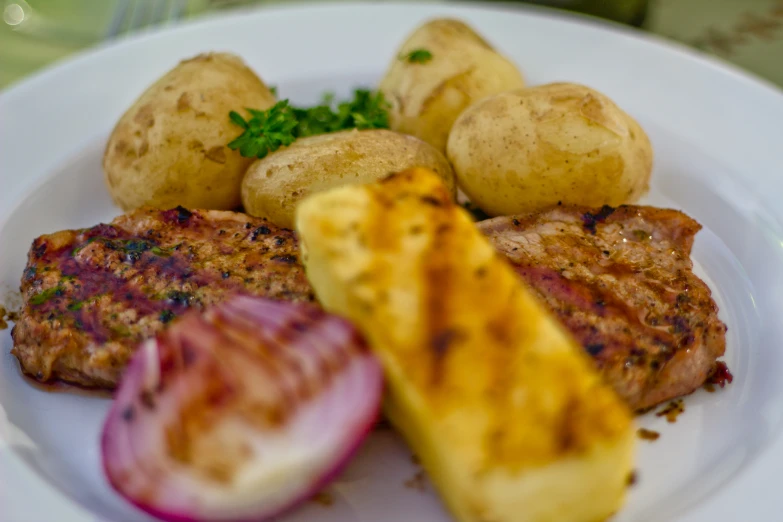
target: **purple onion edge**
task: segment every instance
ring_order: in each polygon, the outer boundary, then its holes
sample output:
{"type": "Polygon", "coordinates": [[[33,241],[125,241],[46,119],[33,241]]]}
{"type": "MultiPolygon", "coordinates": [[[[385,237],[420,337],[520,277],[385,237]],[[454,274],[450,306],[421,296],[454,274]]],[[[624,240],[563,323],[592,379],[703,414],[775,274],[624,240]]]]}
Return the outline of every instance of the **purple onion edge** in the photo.
{"type": "MultiPolygon", "coordinates": [[[[372,393],[376,398],[375,407],[358,433],[353,443],[349,445],[343,455],[335,460],[335,464],[316,481],[310,488],[277,511],[254,518],[228,519],[221,519],[221,522],[264,522],[289,513],[314,496],[337,478],[347,466],[359,450],[372,431],[380,416],[384,383],[383,372],[379,362],[373,355],[368,354],[370,364],[378,376],[376,389],[372,393]]],[[[106,455],[107,436],[108,432],[106,427],[110,421],[119,422],[115,417],[120,407],[115,400],[108,414],[102,431],[101,442],[102,470],[112,488],[123,498],[140,510],[159,519],[169,522],[206,522],[210,520],[187,514],[180,514],[168,511],[160,510],[151,505],[122,492],[113,479],[108,469],[106,455]]]]}

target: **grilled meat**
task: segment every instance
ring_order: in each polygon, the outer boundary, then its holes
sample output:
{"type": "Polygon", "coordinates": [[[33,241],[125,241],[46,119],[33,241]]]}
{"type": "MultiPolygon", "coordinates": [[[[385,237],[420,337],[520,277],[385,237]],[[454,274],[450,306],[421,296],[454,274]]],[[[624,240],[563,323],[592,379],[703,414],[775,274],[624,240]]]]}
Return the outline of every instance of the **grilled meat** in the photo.
{"type": "Polygon", "coordinates": [[[507,256],[521,276],[547,306],[554,312],[594,359],[607,380],[632,408],[642,410],[664,401],[693,391],[703,384],[716,367],[716,359],[724,354],[726,326],[718,319],[718,309],[708,286],[693,273],[690,253],[695,235],[702,226],[679,211],[640,206],[604,207],[598,210],[571,206],[559,206],[535,214],[491,219],[478,225],[499,251],[507,256]]]}
{"type": "Polygon", "coordinates": [[[24,372],[41,381],[57,379],[85,386],[111,388],[116,385],[123,369],[139,342],[155,334],[184,311],[222,301],[237,292],[296,301],[311,301],[313,296],[298,257],[298,242],[292,231],[279,228],[263,220],[232,212],[195,210],[180,208],[170,210],[142,209],[88,229],[63,231],[37,238],[31,248],[22,281],[24,307],[12,333],[14,342],[13,353],[18,359],[24,372]]]}

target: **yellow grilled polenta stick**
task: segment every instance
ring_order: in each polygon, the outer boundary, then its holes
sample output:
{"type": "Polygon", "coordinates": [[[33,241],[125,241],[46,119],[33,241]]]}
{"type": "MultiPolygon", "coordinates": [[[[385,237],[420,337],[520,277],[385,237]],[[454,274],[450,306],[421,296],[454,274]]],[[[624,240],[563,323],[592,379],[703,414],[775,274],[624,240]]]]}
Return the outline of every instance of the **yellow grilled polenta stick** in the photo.
{"type": "Polygon", "coordinates": [[[308,276],[323,307],[352,320],[364,333],[384,365],[388,385],[384,412],[416,452],[452,513],[460,522],[591,522],[603,520],[621,507],[631,468],[634,432],[630,412],[612,390],[604,384],[579,346],[533,296],[472,223],[465,210],[454,204],[440,178],[426,169],[412,169],[372,185],[343,187],[309,197],[298,207],[297,222],[308,276]]]}

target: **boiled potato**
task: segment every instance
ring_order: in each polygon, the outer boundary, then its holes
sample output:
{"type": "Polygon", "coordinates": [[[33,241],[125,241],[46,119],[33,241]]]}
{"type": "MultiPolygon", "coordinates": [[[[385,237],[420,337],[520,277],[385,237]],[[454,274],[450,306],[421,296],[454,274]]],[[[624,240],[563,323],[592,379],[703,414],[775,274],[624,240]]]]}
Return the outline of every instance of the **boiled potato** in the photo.
{"type": "Polygon", "coordinates": [[[464,23],[449,19],[435,19],[421,26],[402,45],[381,82],[380,89],[390,103],[390,125],[392,130],[417,136],[444,153],[450,128],[460,113],[474,102],[487,96],[524,86],[523,76],[514,64],[499,54],[480,36],[464,23]]]}
{"type": "Polygon", "coordinates": [[[582,85],[563,83],[556,83],[536,87],[513,90],[482,100],[463,112],[454,125],[449,137],[447,150],[461,188],[473,202],[490,215],[508,215],[538,210],[559,202],[592,206],[615,205],[637,201],[647,190],[652,168],[652,148],[647,136],[639,124],[603,94],[582,85]]]}
{"type": "Polygon", "coordinates": [[[192,208],[231,209],[240,205],[240,190],[242,177],[253,159],[241,157],[238,151],[232,151],[226,145],[242,131],[229,120],[228,112],[249,107],[263,110],[275,104],[275,98],[264,83],[236,55],[213,53],[198,56],[182,62],[147,89],[117,123],[106,146],[103,163],[106,184],[115,203],[127,211],[145,205],[167,208],[179,205],[192,208]]]}
{"type": "Polygon", "coordinates": [[[298,139],[292,145],[255,162],[248,170],[242,185],[242,202],[246,211],[252,215],[266,218],[278,226],[293,228],[296,204],[305,196],[345,184],[363,184],[373,182],[395,172],[418,166],[432,169],[445,181],[452,195],[456,195],[456,186],[452,169],[443,155],[428,144],[416,138],[386,130],[350,130],[298,139]]]}

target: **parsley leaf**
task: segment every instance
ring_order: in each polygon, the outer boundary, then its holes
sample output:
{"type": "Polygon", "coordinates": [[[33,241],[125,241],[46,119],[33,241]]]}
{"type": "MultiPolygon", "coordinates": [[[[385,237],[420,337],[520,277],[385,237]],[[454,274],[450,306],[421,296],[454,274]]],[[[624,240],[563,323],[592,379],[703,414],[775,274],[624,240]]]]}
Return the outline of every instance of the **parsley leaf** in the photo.
{"type": "Polygon", "coordinates": [[[351,100],[334,105],[334,95],[330,93],[325,94],[321,104],[310,108],[299,108],[288,105],[288,100],[281,101],[271,108],[265,111],[246,109],[251,119],[246,120],[234,110],[229,113],[230,121],[245,130],[241,135],[228,144],[229,148],[240,151],[241,156],[262,158],[284,146],[290,145],[296,138],[311,136],[355,128],[360,129],[382,129],[389,128],[388,110],[390,106],[381,93],[358,89],[351,100]]]}
{"type": "Polygon", "coordinates": [[[423,64],[428,62],[434,58],[431,52],[425,49],[417,49],[399,57],[400,61],[407,61],[410,63],[414,63],[423,64]]]}
{"type": "Polygon", "coordinates": [[[29,302],[34,305],[40,305],[46,302],[55,297],[59,297],[63,295],[65,291],[63,287],[58,285],[58,286],[49,288],[40,292],[32,297],[29,302]]]}
{"type": "Polygon", "coordinates": [[[241,155],[245,157],[252,157],[263,158],[270,152],[274,152],[282,146],[290,145],[295,139],[293,131],[298,124],[293,112],[286,99],[277,103],[266,112],[248,108],[245,110],[250,114],[251,118],[247,120],[233,110],[229,114],[230,120],[245,130],[242,134],[227,145],[233,150],[239,150],[241,155]]]}
{"type": "Polygon", "coordinates": [[[324,105],[331,106],[334,102],[335,98],[335,94],[331,91],[324,93],[322,96],[322,104],[324,105]]]}
{"type": "Polygon", "coordinates": [[[229,112],[229,116],[231,120],[234,124],[238,125],[243,128],[245,129],[249,128],[247,123],[237,112],[233,111],[229,112]]]}
{"type": "Polygon", "coordinates": [[[171,322],[176,316],[172,311],[168,309],[165,309],[160,312],[159,316],[159,320],[163,323],[165,324],[171,322]]]}
{"type": "Polygon", "coordinates": [[[354,99],[349,102],[341,103],[338,107],[338,113],[347,116],[341,123],[343,124],[342,128],[373,129],[389,128],[388,113],[388,109],[390,106],[381,92],[373,93],[367,90],[355,90],[354,99]]]}
{"type": "Polygon", "coordinates": [[[293,109],[297,120],[297,126],[294,131],[297,137],[304,137],[333,132],[339,127],[336,115],[333,111],[330,105],[321,105],[307,109],[293,109]]]}
{"type": "Polygon", "coordinates": [[[78,311],[82,309],[85,303],[84,301],[78,301],[70,303],[66,306],[67,310],[72,311],[78,311]]]}

